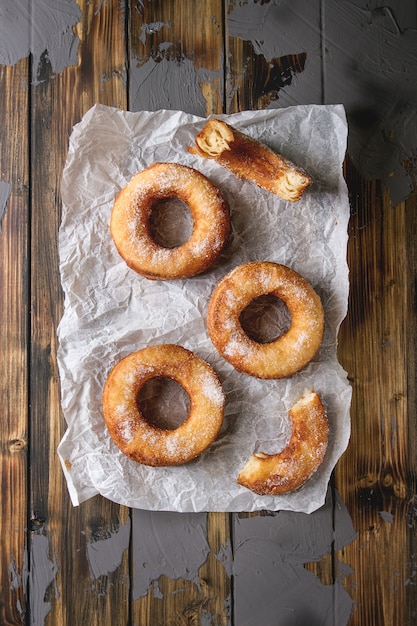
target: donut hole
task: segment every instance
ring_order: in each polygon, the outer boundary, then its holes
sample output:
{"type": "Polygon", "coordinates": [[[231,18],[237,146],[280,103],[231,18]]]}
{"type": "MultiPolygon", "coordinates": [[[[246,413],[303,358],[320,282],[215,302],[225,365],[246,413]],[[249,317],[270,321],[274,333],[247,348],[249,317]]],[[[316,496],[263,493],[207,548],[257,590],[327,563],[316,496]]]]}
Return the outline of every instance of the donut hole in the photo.
{"type": "Polygon", "coordinates": [[[149,231],[152,238],[157,245],[169,249],[178,247],[187,242],[192,233],[194,225],[191,213],[188,205],[177,197],[171,197],[157,200],[151,208],[149,219],[149,231]]]}
{"type": "Polygon", "coordinates": [[[140,390],[137,399],[138,407],[144,418],[150,425],[165,430],[174,430],[180,426],[188,416],[190,409],[190,399],[188,394],[182,386],[174,380],[166,377],[156,377],[147,381],[140,390]]]}
{"type": "Polygon", "coordinates": [[[241,325],[245,333],[253,340],[259,343],[269,343],[275,340],[288,331],[291,325],[291,315],[289,310],[285,303],[279,298],[272,294],[266,294],[255,298],[251,302],[242,312],[239,319],[241,325]]]}

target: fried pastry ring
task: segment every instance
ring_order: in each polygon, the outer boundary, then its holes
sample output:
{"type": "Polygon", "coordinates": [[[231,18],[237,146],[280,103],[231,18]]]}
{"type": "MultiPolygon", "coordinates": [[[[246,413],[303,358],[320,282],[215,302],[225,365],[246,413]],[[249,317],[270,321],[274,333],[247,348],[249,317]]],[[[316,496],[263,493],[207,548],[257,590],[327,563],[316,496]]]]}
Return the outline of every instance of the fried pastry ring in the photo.
{"type": "Polygon", "coordinates": [[[208,308],[207,325],[209,334],[214,345],[224,358],[240,371],[259,378],[276,379],[290,376],[305,366],[315,355],[321,343],[324,329],[324,312],[320,298],[306,279],[293,270],[285,266],[270,262],[250,262],[239,266],[224,277],[213,292],[208,308]],[[270,343],[260,343],[250,338],[243,329],[239,319],[242,312],[256,297],[271,294],[281,299],[286,305],[291,315],[291,325],[289,330],[270,343]]]}
{"type": "Polygon", "coordinates": [[[111,234],[118,251],[129,267],[149,279],[164,280],[190,277],[205,271],[217,258],[225,246],[230,230],[230,221],[229,210],[218,188],[196,169],[176,163],[155,163],[134,176],[118,195],[113,206],[110,225],[111,234]],[[153,207],[162,200],[173,197],[178,198],[188,206],[193,220],[193,231],[188,241],[179,246],[172,248],[163,247],[154,241],[150,227],[150,219],[153,207]]]}
{"type": "Polygon", "coordinates": [[[218,163],[231,171],[241,179],[246,179],[291,202],[299,200],[307,187],[312,183],[311,178],[304,170],[258,141],[239,131],[221,120],[213,118],[209,120],[195,139],[195,146],[189,148],[190,152],[206,158],[215,159],[218,163]]]}
{"type": "Polygon", "coordinates": [[[328,442],[328,422],[325,409],[318,395],[313,389],[306,392],[292,407],[289,412],[292,423],[292,434],[286,447],[279,453],[270,455],[261,452],[250,456],[247,462],[238,474],[237,482],[241,485],[260,495],[281,495],[298,489],[314,474],[324,459],[328,442]]]}
{"type": "Polygon", "coordinates": [[[144,348],[125,357],[112,369],[106,380],[102,398],[103,416],[112,439],[123,453],[138,463],[153,466],[171,466],[185,463],[201,454],[216,438],[222,423],[225,398],[220,381],[211,366],[187,349],[175,344],[162,344],[144,348]],[[172,430],[159,428],[147,422],[138,407],[138,395],[146,382],[155,377],[169,378],[180,384],[190,397],[190,410],[188,416],[178,428],[172,430]]]}

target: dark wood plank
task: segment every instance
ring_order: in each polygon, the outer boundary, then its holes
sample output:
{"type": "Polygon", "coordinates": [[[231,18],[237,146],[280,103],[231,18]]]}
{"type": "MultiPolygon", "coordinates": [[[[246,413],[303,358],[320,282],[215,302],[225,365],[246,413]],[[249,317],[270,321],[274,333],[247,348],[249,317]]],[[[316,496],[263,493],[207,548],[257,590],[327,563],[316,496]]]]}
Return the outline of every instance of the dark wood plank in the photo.
{"type": "Polygon", "coordinates": [[[405,623],[412,624],[417,614],[417,595],[415,591],[415,582],[417,559],[417,427],[416,415],[417,411],[417,253],[416,249],[417,235],[417,194],[415,190],[411,197],[405,201],[405,249],[407,257],[407,280],[405,297],[406,305],[406,318],[404,322],[406,326],[407,340],[405,351],[407,422],[406,444],[407,458],[401,458],[402,470],[404,474],[409,494],[402,502],[404,513],[400,518],[406,526],[406,543],[404,552],[406,560],[405,577],[403,584],[405,588],[405,623]]]}
{"type": "MultiPolygon", "coordinates": [[[[415,509],[416,447],[415,419],[416,299],[415,285],[416,271],[416,226],[415,197],[399,207],[392,207],[387,193],[378,182],[366,182],[348,166],[347,176],[354,207],[350,230],[349,257],[352,286],[349,317],[342,329],[340,340],[340,358],[353,380],[352,439],[347,452],[337,467],[335,484],[342,494],[358,532],[358,539],[349,546],[316,564],[309,564],[308,568],[325,581],[334,583],[338,575],[354,570],[343,582],[354,601],[355,609],[350,623],[363,625],[392,624],[411,624],[416,613],[416,597],[411,584],[415,567],[415,509]]],[[[233,39],[228,43],[232,59],[237,58],[229,73],[232,82],[228,91],[235,94],[230,108],[262,108],[271,96],[268,71],[261,58],[254,54],[252,42],[233,39]],[[245,61],[246,72],[241,72],[245,61]]],[[[269,68],[276,73],[277,63],[269,68]]],[[[331,33],[336,41],[337,34],[331,33]]]]}
{"type": "Polygon", "coordinates": [[[417,218],[416,196],[394,208],[387,193],[378,182],[364,182],[352,168],[347,168],[347,181],[353,193],[348,255],[351,272],[351,290],[349,312],[340,334],[340,357],[352,380],[353,392],[351,442],[336,471],[336,484],[348,507],[358,534],[357,541],[345,548],[339,556],[353,571],[346,581],[346,587],[356,603],[351,625],[412,624],[416,611],[416,596],[410,585],[415,567],[415,496],[416,461],[415,391],[416,323],[415,291],[416,265],[415,241],[417,218]]]}
{"type": "MultiPolygon", "coordinates": [[[[224,26],[222,2],[217,0],[197,4],[191,0],[166,0],[141,3],[137,8],[131,7],[130,22],[130,109],[135,111],[145,107],[153,110],[159,108],[178,108],[178,104],[186,111],[202,115],[222,112],[224,72],[223,59],[223,30],[224,26]],[[160,71],[160,82],[146,79],[154,71],[160,71]],[[185,96],[174,94],[178,88],[184,92],[185,96]]],[[[208,513],[207,538],[211,549],[205,562],[198,573],[199,581],[198,585],[189,580],[158,577],[158,594],[151,585],[146,596],[135,599],[133,610],[133,622],[140,624],[156,624],[198,623],[208,614],[218,624],[227,624],[229,614],[226,601],[230,592],[230,577],[216,555],[221,548],[230,543],[230,527],[228,514],[208,513]]],[[[143,514],[147,520],[148,514],[135,510],[133,534],[134,539],[133,554],[136,554],[135,537],[140,537],[141,518],[143,514]]]]}
{"type": "MultiPolygon", "coordinates": [[[[303,52],[267,60],[262,54],[257,54],[251,41],[229,36],[226,41],[226,55],[229,64],[226,71],[227,81],[226,91],[227,113],[232,113],[242,110],[252,110],[265,108],[280,98],[282,89],[289,86],[294,78],[294,74],[300,74],[304,69],[307,55],[303,52]]],[[[325,585],[331,585],[335,584],[334,557],[334,551],[332,547],[329,551],[321,556],[321,560],[316,560],[305,564],[305,568],[314,574],[325,585]]],[[[320,48],[320,12],[318,2],[316,9],[317,24],[310,24],[310,37],[317,39],[317,47],[320,48]]],[[[238,588],[234,594],[234,613],[238,612],[240,604],[246,600],[240,596],[238,588]]],[[[326,510],[330,528],[335,521],[332,517],[332,506],[326,510]]],[[[262,568],[262,553],[259,552],[259,562],[253,562],[253,568],[262,568]]],[[[297,515],[294,515],[294,526],[298,524],[297,515]]],[[[320,77],[315,76],[315,81],[320,84],[320,77]]],[[[261,513],[251,514],[252,518],[261,515],[261,513]]],[[[329,536],[329,545],[332,545],[332,540],[329,536]]],[[[300,75],[299,80],[303,80],[304,76],[300,75]]],[[[334,613],[338,614],[335,606],[334,613]]],[[[226,27],[226,34],[230,29],[226,27]]]]}
{"type": "Polygon", "coordinates": [[[101,570],[91,559],[93,550],[98,551],[106,537],[109,541],[128,524],[129,511],[124,508],[97,497],[76,508],[71,505],[56,451],[65,428],[60,409],[59,380],[56,361],[56,328],[62,314],[62,297],[58,268],[57,236],[60,222],[60,183],[68,145],[68,138],[73,126],[95,102],[126,108],[124,7],[115,0],[99,5],[85,1],[79,3],[83,18],[76,31],[80,39],[78,66],[68,67],[58,75],[53,76],[46,56],[38,73],[43,80],[33,88],[32,107],[32,192],[31,285],[32,335],[30,368],[31,378],[31,459],[30,474],[31,516],[30,541],[31,551],[30,570],[31,618],[33,622],[51,624],[127,624],[129,615],[128,550],[122,552],[113,572],[101,570]]]}
{"type": "Polygon", "coordinates": [[[11,67],[0,67],[0,108],[2,112],[0,149],[1,179],[12,186],[0,233],[0,343],[1,347],[0,368],[1,390],[0,453],[1,510],[0,521],[0,622],[5,625],[22,624],[26,613],[25,582],[26,554],[27,497],[28,410],[27,360],[28,310],[28,218],[29,196],[28,113],[29,92],[27,88],[28,64],[25,59],[11,67]]]}
{"type": "MultiPolygon", "coordinates": [[[[140,548],[144,546],[147,512],[130,510],[97,497],[75,509],[71,505],[55,450],[65,429],[60,407],[55,330],[63,309],[58,272],[57,239],[60,216],[59,188],[70,129],[96,101],[126,109],[129,94],[131,106],[180,107],[202,114],[267,107],[294,72],[301,76],[306,59],[301,52],[268,62],[255,53],[251,42],[228,36],[227,10],[233,7],[217,0],[202,4],[187,0],[149,0],[125,5],[117,0],[97,4],[79,0],[83,18],[77,29],[80,40],[78,64],[53,77],[45,55],[40,71],[41,84],[30,85],[28,60],[0,70],[0,94],[2,139],[0,146],[1,177],[13,185],[0,236],[1,337],[2,417],[0,424],[0,478],[2,486],[2,515],[0,521],[0,623],[7,624],[35,623],[55,624],[161,624],[200,623],[210,620],[226,625],[233,619],[235,599],[228,549],[233,540],[229,515],[207,514],[200,548],[208,549],[194,573],[177,577],[164,575],[158,564],[145,596],[131,599],[128,543],[133,522],[132,554],[135,577],[141,577],[140,548]],[[168,93],[165,84],[143,80],[147,69],[165,78],[186,77],[187,90],[168,93]],[[125,77],[125,18],[129,22],[130,76],[125,77]],[[27,139],[29,98],[31,102],[31,164],[27,139]],[[28,353],[29,306],[31,311],[31,336],[28,353]]],[[[340,359],[353,380],[352,440],[335,473],[335,484],[348,508],[359,538],[336,553],[329,551],[319,561],[306,565],[325,585],[333,585],[340,574],[355,606],[350,625],[413,624],[417,611],[415,590],[417,505],[415,491],[417,469],[416,380],[416,326],[417,225],[416,196],[394,208],[380,183],[364,181],[348,162],[346,175],[352,198],[349,251],[352,284],[349,314],[340,334],[340,359]]],[[[155,513],[156,542],[162,539],[162,515],[155,513]]]]}
{"type": "MultiPolygon", "coordinates": [[[[291,54],[267,60],[264,55],[256,53],[252,41],[239,38],[230,34],[230,28],[226,27],[226,32],[229,36],[226,40],[226,56],[228,60],[226,93],[227,113],[232,113],[242,110],[251,110],[264,109],[275,101],[279,101],[282,90],[290,86],[295,74],[300,74],[304,69],[307,56],[303,50],[298,54],[291,54]]],[[[327,586],[335,583],[334,569],[333,564],[334,557],[332,548],[329,553],[324,554],[321,559],[307,563],[305,567],[319,578],[327,586]]],[[[316,40],[316,47],[320,49],[320,10],[319,3],[310,6],[310,13],[315,14],[316,22],[310,24],[309,37],[316,40]]],[[[235,593],[235,604],[243,600],[235,593]]],[[[315,76],[315,82],[320,83],[320,77],[315,76]]],[[[327,511],[327,515],[331,517],[331,506],[327,511]]],[[[254,518],[262,513],[254,513],[254,518]]],[[[303,80],[302,74],[298,80],[303,80]]]]}

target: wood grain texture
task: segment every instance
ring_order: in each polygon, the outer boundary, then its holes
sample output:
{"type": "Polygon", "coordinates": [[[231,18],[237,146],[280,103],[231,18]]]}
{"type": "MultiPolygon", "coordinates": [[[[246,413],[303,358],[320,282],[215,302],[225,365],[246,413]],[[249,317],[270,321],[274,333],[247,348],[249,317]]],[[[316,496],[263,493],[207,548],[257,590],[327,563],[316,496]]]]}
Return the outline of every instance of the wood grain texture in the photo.
{"type": "MultiPolygon", "coordinates": [[[[297,74],[300,82],[307,59],[302,52],[269,61],[255,52],[253,42],[230,36],[229,14],[234,4],[216,0],[199,3],[189,0],[156,0],[92,2],[77,0],[83,17],[75,29],[79,39],[77,64],[54,76],[46,53],[34,77],[29,58],[11,67],[0,67],[0,108],[2,112],[0,152],[1,179],[13,185],[0,233],[1,389],[0,452],[1,509],[0,526],[0,624],[133,626],[232,625],[239,601],[233,579],[233,523],[239,516],[208,513],[199,550],[207,550],[193,575],[166,576],[161,569],[143,597],[134,598],[135,548],[143,540],[144,511],[131,511],[98,496],[76,508],[71,505],[55,449],[66,429],[60,408],[56,331],[63,305],[59,274],[57,240],[61,211],[60,184],[71,129],[96,102],[126,109],[142,101],[170,109],[174,101],[164,83],[142,81],[142,68],[166,78],[172,87],[177,76],[189,78],[177,88],[184,110],[197,104],[202,115],[268,107],[297,74]],[[141,79],[134,86],[133,79],[139,72],[141,79]]],[[[339,357],[353,382],[352,439],[331,480],[349,510],[358,537],[351,545],[324,554],[320,560],[304,565],[327,586],[341,580],[353,599],[354,609],[349,626],[413,625],[416,617],[417,525],[417,391],[416,368],[417,338],[417,194],[394,208],[381,183],[364,180],[347,160],[345,173],[351,197],[348,257],[351,283],[349,314],[340,331],[339,357]]],[[[337,515],[327,525],[337,537],[337,515]]],[[[241,515],[241,519],[268,516],[264,513],[241,515]]],[[[320,27],[314,24],[315,36],[320,44],[320,27]]],[[[162,539],[160,526],[154,542],[162,539]]]]}
{"type": "Polygon", "coordinates": [[[416,612],[416,598],[410,586],[415,568],[414,544],[416,515],[415,508],[416,453],[415,412],[415,358],[416,324],[415,294],[416,262],[415,242],[416,222],[416,197],[393,208],[386,191],[376,182],[366,183],[348,166],[347,183],[353,192],[348,254],[351,273],[351,291],[348,316],[342,328],[340,338],[340,358],[351,378],[353,389],[351,442],[336,471],[336,484],[351,514],[358,536],[357,541],[342,551],[341,560],[354,570],[345,585],[356,602],[351,625],[411,624],[416,612]]]}
{"type": "Polygon", "coordinates": [[[38,73],[39,83],[33,91],[31,129],[32,135],[31,194],[33,207],[31,225],[31,348],[30,352],[31,454],[30,478],[31,534],[30,540],[32,601],[31,606],[31,619],[34,623],[57,624],[127,624],[129,613],[128,553],[123,554],[116,574],[105,572],[97,578],[93,577],[88,557],[88,548],[107,536],[125,522],[129,514],[127,510],[98,497],[75,509],[71,505],[56,450],[65,428],[60,409],[59,377],[56,360],[56,329],[62,314],[62,296],[58,266],[57,238],[60,221],[60,183],[72,127],[95,102],[126,107],[124,13],[119,2],[104,3],[99,12],[93,3],[81,2],[82,20],[76,29],[80,40],[78,65],[66,68],[60,75],[53,76],[46,56],[38,73]]]}
{"type": "MultiPolygon", "coordinates": [[[[349,304],[349,316],[342,328],[340,339],[340,359],[352,380],[353,393],[351,442],[335,473],[334,485],[341,493],[358,531],[358,539],[350,546],[306,567],[327,584],[334,584],[339,575],[353,599],[355,608],[350,624],[365,626],[384,624],[412,624],[416,614],[416,601],[412,583],[416,564],[415,538],[416,510],[415,506],[416,454],[415,412],[416,306],[415,288],[416,272],[416,198],[396,208],[391,206],[387,191],[377,181],[365,181],[347,162],[345,174],[352,197],[353,210],[350,228],[349,262],[352,291],[349,304]]],[[[268,72],[254,51],[251,42],[230,37],[228,44],[230,67],[228,73],[230,83],[226,93],[233,95],[228,101],[228,112],[248,108],[263,108],[275,98],[268,72]]],[[[288,59],[293,71],[302,70],[302,58],[288,59]]],[[[269,67],[276,72],[282,60],[269,67]]]]}
{"type": "Polygon", "coordinates": [[[231,113],[243,110],[265,109],[272,103],[278,100],[280,90],[291,84],[294,75],[303,71],[306,60],[306,53],[287,55],[268,61],[263,55],[255,54],[252,41],[242,41],[237,38],[230,38],[228,45],[228,56],[233,60],[228,76],[226,91],[226,112],[231,113]]]}
{"type": "MultiPolygon", "coordinates": [[[[168,76],[175,71],[176,64],[184,64],[189,61],[202,78],[198,82],[205,105],[204,115],[223,112],[223,87],[224,79],[223,50],[223,31],[224,25],[222,1],[211,0],[202,4],[188,0],[148,1],[130,12],[129,25],[129,47],[130,67],[142,66],[147,63],[166,63],[168,76]]],[[[230,590],[230,578],[224,567],[216,557],[219,546],[226,545],[230,542],[230,524],[228,514],[208,513],[208,539],[212,550],[200,571],[198,584],[182,579],[172,579],[162,576],[158,579],[158,594],[151,588],[146,596],[135,601],[133,607],[133,623],[162,625],[199,624],[210,617],[216,625],[226,625],[230,616],[226,608],[230,590]]],[[[164,84],[157,84],[158,98],[154,98],[159,108],[171,109],[170,93],[165,93],[164,84]]],[[[136,524],[140,523],[140,514],[134,517],[136,524]]],[[[149,85],[144,85],[141,89],[150,89],[149,85]]],[[[134,99],[131,95],[130,103],[134,106],[134,99]]],[[[183,108],[187,111],[186,99],[183,108]]],[[[184,89],[189,88],[185,82],[184,89]]]]}
{"type": "MultiPolygon", "coordinates": [[[[284,56],[268,60],[262,55],[256,53],[252,41],[230,36],[230,30],[226,16],[226,24],[225,28],[226,40],[225,44],[227,64],[226,69],[225,101],[226,111],[229,114],[245,110],[265,109],[275,101],[279,100],[280,90],[291,84],[295,74],[302,72],[306,61],[305,53],[284,56]]],[[[330,553],[323,555],[320,561],[306,563],[305,568],[319,578],[324,585],[331,585],[335,583],[334,550],[332,549],[330,553]]],[[[247,514],[252,517],[261,516],[267,512],[247,514]]],[[[230,2],[228,13],[232,10],[234,4],[230,2]]],[[[235,605],[239,602],[239,598],[234,597],[235,605]]],[[[320,38],[319,31],[317,31],[318,46],[320,38]]]]}
{"type": "Polygon", "coordinates": [[[0,532],[0,623],[6,625],[21,624],[26,612],[25,588],[27,507],[27,468],[29,424],[28,414],[27,353],[28,325],[28,277],[29,195],[28,113],[29,93],[27,88],[28,62],[23,60],[12,67],[0,67],[0,109],[2,113],[2,128],[0,146],[1,179],[9,183],[12,187],[0,234],[0,338],[1,354],[0,358],[1,402],[0,437],[0,474],[1,496],[0,532]]]}

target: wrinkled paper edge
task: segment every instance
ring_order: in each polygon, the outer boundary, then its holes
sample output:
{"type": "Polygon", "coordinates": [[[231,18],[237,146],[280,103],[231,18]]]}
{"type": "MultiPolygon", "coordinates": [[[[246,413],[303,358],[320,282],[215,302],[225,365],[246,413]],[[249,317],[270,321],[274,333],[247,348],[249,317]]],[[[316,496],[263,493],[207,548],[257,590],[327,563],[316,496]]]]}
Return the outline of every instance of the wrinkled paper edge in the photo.
{"type": "MultiPolygon", "coordinates": [[[[324,504],[329,479],[334,467],[348,445],[350,434],[350,416],[351,388],[347,380],[347,375],[336,358],[332,365],[338,371],[339,378],[346,378],[346,385],[343,395],[343,404],[345,408],[342,431],[339,435],[338,446],[340,454],[331,467],[326,468],[325,486],[322,490],[322,497],[316,498],[311,505],[304,503],[300,508],[297,504],[297,492],[290,493],[286,499],[280,496],[272,497],[260,497],[250,492],[230,508],[224,507],[218,509],[213,505],[209,510],[215,511],[227,511],[286,510],[312,512],[324,504]]],[[[171,117],[174,124],[182,120],[189,124],[202,124],[205,120],[196,116],[176,111],[146,112],[135,113],[123,111],[102,105],[94,105],[74,128],[70,138],[68,155],[64,170],[64,175],[77,155],[73,147],[77,138],[86,124],[94,123],[95,114],[115,114],[124,117],[128,133],[130,124],[142,119],[145,125],[148,117],[160,114],[171,117]]],[[[69,494],[73,505],[78,505],[99,493],[110,498],[97,484],[79,484],[71,473],[71,469],[67,466],[66,455],[63,450],[68,443],[66,432],[58,449],[59,456],[67,483],[69,494]]],[[[339,270],[345,272],[348,285],[348,270],[346,258],[347,239],[348,241],[347,228],[349,217],[349,205],[346,185],[341,172],[338,193],[338,200],[343,209],[339,214],[342,229],[346,234],[344,244],[335,254],[338,258],[339,270]]],[[[281,109],[276,110],[246,111],[232,115],[218,115],[217,117],[243,129],[245,124],[257,119],[280,113],[281,109]]],[[[346,130],[345,143],[347,138],[347,124],[343,105],[305,105],[298,107],[288,107],[292,109],[326,108],[336,115],[346,130]]],[[[176,497],[175,504],[169,503],[165,506],[157,506],[155,510],[186,511],[208,510],[188,504],[184,509],[176,497]]],[[[339,295],[339,309],[341,299],[344,304],[339,313],[336,334],[347,312],[348,286],[345,293],[339,295]]],[[[153,505],[144,501],[134,502],[119,501],[116,496],[109,499],[127,506],[154,509],[153,505]]],[[[59,346],[63,336],[63,327],[68,310],[65,310],[58,329],[59,346]]],[[[61,381],[67,374],[60,358],[60,346],[58,348],[58,363],[61,381]]],[[[314,483],[316,475],[307,482],[314,483]]],[[[65,213],[65,205],[63,201],[63,220],[65,213]]],[[[64,413],[65,420],[69,423],[68,416],[64,413]]],[[[64,279],[62,288],[66,291],[64,279]]],[[[334,351],[336,356],[337,339],[334,351]]],[[[248,458],[252,451],[248,449],[248,458]]]]}

